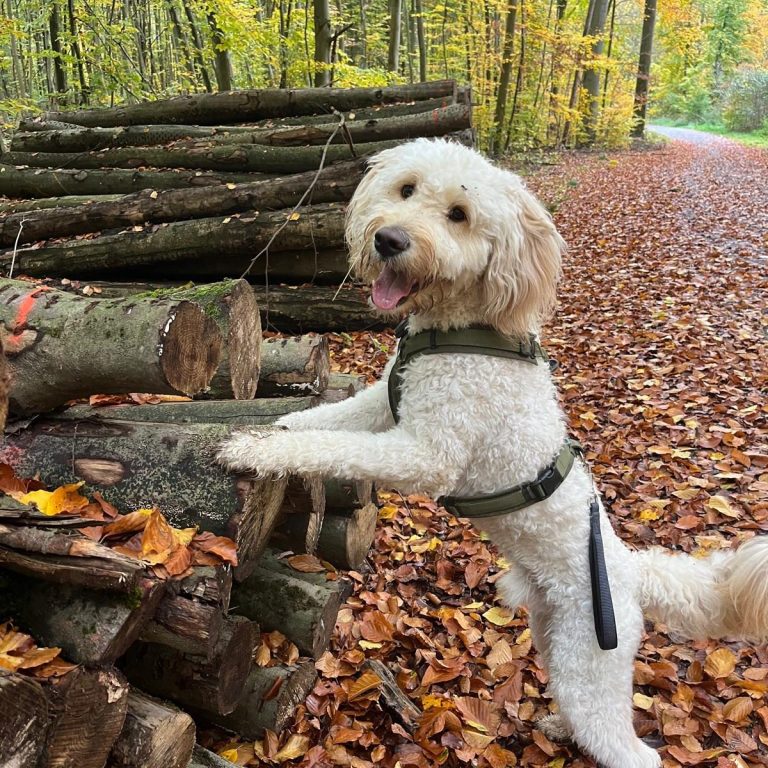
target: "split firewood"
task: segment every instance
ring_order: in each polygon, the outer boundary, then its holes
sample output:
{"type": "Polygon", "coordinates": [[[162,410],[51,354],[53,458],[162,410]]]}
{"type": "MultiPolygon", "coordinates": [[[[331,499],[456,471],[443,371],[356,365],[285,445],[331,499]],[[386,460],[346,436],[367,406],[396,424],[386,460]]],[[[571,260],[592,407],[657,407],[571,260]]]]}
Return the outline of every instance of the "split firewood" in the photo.
{"type": "Polygon", "coordinates": [[[327,388],[319,395],[319,400],[323,403],[330,403],[339,402],[354,396],[366,387],[366,382],[365,377],[352,374],[347,374],[335,372],[331,372],[329,376],[327,388]]]}
{"type": "Polygon", "coordinates": [[[152,621],[148,623],[141,635],[142,641],[164,645],[184,653],[199,655],[211,658],[215,652],[224,621],[225,615],[218,607],[180,596],[166,596],[161,603],[152,621]]]}
{"type": "Polygon", "coordinates": [[[231,591],[233,582],[231,569],[227,568],[206,566],[194,568],[191,574],[181,579],[175,579],[168,582],[167,597],[177,595],[198,600],[206,604],[215,606],[225,613],[229,610],[231,591]]]}
{"type": "Polygon", "coordinates": [[[209,384],[218,366],[222,342],[221,335],[214,321],[199,307],[189,301],[147,298],[94,300],[14,280],[0,279],[0,330],[11,370],[10,408],[15,414],[37,413],[51,409],[71,399],[97,393],[134,391],[191,395],[201,391],[209,384]]]}
{"type": "Polygon", "coordinates": [[[153,695],[173,701],[182,706],[215,715],[230,714],[242,699],[254,649],[258,642],[259,632],[256,624],[241,616],[229,616],[224,621],[215,651],[210,659],[200,655],[185,654],[164,646],[147,643],[136,643],[127,653],[123,663],[125,672],[131,683],[153,695]]]}
{"type": "Polygon", "coordinates": [[[363,666],[378,676],[381,681],[380,694],[386,705],[390,709],[400,722],[410,729],[414,729],[418,724],[422,712],[416,704],[401,690],[392,674],[382,661],[375,659],[368,659],[363,666]]]}
{"type": "Polygon", "coordinates": [[[272,667],[252,667],[245,686],[245,692],[241,701],[233,712],[225,716],[208,716],[211,721],[248,739],[260,738],[266,728],[278,733],[289,723],[297,705],[305,700],[318,679],[313,660],[304,660],[294,666],[280,665],[272,667]]]}
{"type": "Polygon", "coordinates": [[[159,701],[133,689],[128,697],[128,709],[123,728],[114,744],[110,756],[110,768],[187,768],[192,754],[195,742],[195,724],[191,717],[169,703],[159,701]]]}
{"type": "Polygon", "coordinates": [[[298,396],[317,395],[324,391],[327,386],[330,370],[329,348],[327,339],[322,336],[303,336],[296,338],[275,338],[265,340],[262,346],[262,363],[258,391],[260,396],[269,397],[288,395],[298,396]]]}
{"type": "Polygon", "coordinates": [[[10,572],[3,572],[3,601],[20,625],[44,645],[60,648],[69,659],[78,664],[97,665],[110,663],[122,656],[137,639],[158,608],[165,589],[164,582],[146,579],[140,581],[129,596],[120,593],[89,589],[33,579],[10,572]]]}
{"type": "Polygon", "coordinates": [[[0,735],[0,765],[15,768],[37,768],[40,754],[44,745],[48,727],[48,709],[46,697],[39,683],[27,677],[0,668],[0,735]]]}
{"type": "Polygon", "coordinates": [[[85,480],[84,493],[101,492],[106,500],[125,512],[153,505],[160,509],[172,525],[182,528],[192,526],[231,538],[236,544],[239,562],[234,575],[239,579],[247,577],[272,533],[283,500],[285,480],[232,475],[216,463],[215,456],[218,446],[232,432],[230,427],[218,424],[166,424],[126,421],[88,421],[38,420],[21,432],[8,436],[0,449],[0,460],[10,464],[19,477],[38,475],[51,487],[85,480]]]}

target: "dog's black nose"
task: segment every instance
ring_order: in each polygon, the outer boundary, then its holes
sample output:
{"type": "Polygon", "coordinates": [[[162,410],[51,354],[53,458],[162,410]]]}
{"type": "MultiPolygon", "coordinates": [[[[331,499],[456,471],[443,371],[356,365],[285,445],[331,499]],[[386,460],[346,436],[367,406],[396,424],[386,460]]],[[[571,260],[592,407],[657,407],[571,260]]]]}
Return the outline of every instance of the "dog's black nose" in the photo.
{"type": "Polygon", "coordinates": [[[374,236],[374,243],[377,253],[384,259],[389,259],[394,257],[407,250],[410,245],[410,239],[405,231],[396,227],[383,227],[376,232],[374,236]]]}

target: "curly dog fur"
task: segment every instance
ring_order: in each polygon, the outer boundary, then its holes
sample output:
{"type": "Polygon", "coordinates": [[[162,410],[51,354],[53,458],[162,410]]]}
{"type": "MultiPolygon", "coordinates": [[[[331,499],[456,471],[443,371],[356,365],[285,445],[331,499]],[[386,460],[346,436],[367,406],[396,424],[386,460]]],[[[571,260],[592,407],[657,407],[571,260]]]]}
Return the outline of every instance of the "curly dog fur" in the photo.
{"type": "MultiPolygon", "coordinates": [[[[498,583],[501,595],[508,606],[528,605],[534,641],[548,668],[558,712],[540,725],[555,738],[568,737],[606,768],[658,768],[660,755],[635,736],[632,719],[632,665],[644,628],[644,613],[692,637],[742,636],[763,643],[768,637],[768,537],[758,537],[702,560],[658,550],[631,552],[615,534],[601,509],[605,555],[615,606],[619,647],[605,652],[598,647],[593,622],[588,556],[588,509],[594,486],[588,468],[579,462],[551,498],[512,515],[482,519],[482,526],[513,566],[498,583]]],[[[392,319],[409,314],[409,332],[487,324],[508,335],[536,332],[554,304],[563,243],[549,215],[516,175],[495,167],[475,151],[444,141],[419,140],[378,153],[348,208],[347,234],[353,268],[372,285],[372,301],[392,319]]],[[[418,357],[403,371],[399,423],[394,424],[387,398],[387,377],[352,399],[283,417],[279,422],[289,429],[266,435],[239,433],[221,446],[220,461],[234,470],[256,473],[298,473],[370,480],[408,492],[418,490],[438,496],[490,494],[533,479],[553,459],[566,437],[566,425],[547,366],[478,355],[442,354],[418,357]]]]}

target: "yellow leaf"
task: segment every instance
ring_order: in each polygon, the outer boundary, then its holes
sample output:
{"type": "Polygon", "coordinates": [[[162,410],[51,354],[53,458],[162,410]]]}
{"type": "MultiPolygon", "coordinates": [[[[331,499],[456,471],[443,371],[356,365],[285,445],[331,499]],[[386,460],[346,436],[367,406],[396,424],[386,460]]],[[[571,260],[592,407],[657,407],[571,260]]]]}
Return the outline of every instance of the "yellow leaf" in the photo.
{"type": "Polygon", "coordinates": [[[726,648],[719,648],[711,653],[704,662],[704,671],[713,678],[718,679],[727,677],[735,670],[737,659],[733,652],[726,648]]]}
{"type": "Polygon", "coordinates": [[[171,529],[175,542],[181,546],[188,546],[191,542],[197,532],[197,527],[180,529],[173,528],[171,529]]]}
{"type": "Polygon", "coordinates": [[[41,490],[31,492],[23,495],[18,499],[24,504],[35,504],[41,513],[47,516],[55,516],[65,512],[74,512],[88,505],[88,499],[77,493],[78,489],[84,485],[84,480],[80,482],[59,487],[52,492],[41,490]]]}
{"type": "Polygon", "coordinates": [[[150,198],[152,199],[156,199],[158,196],[158,192],[154,190],[150,193],[150,198]]]}
{"type": "Polygon", "coordinates": [[[707,506],[715,510],[726,517],[736,518],[740,517],[739,513],[733,509],[727,499],[722,496],[716,495],[709,498],[707,502],[707,506]]]}
{"type": "Polygon", "coordinates": [[[274,758],[275,761],[282,762],[295,759],[304,756],[308,750],[310,742],[307,736],[296,734],[292,734],[286,743],[277,753],[274,758]]]}
{"type": "Polygon", "coordinates": [[[514,618],[514,614],[507,609],[496,606],[483,613],[482,616],[491,623],[497,626],[508,626],[514,618]]]}
{"type": "Polygon", "coordinates": [[[229,749],[220,753],[220,757],[231,762],[235,763],[238,758],[238,753],[237,749],[229,749]]]}
{"type": "Polygon", "coordinates": [[[635,706],[639,709],[646,711],[651,709],[654,703],[653,697],[650,697],[638,692],[633,695],[633,702],[635,706]]]}
{"type": "Polygon", "coordinates": [[[396,516],[398,508],[394,505],[390,504],[385,504],[379,511],[378,517],[382,520],[388,520],[392,519],[396,516]]]}
{"type": "Polygon", "coordinates": [[[299,219],[300,219],[300,214],[296,212],[294,212],[290,215],[289,220],[291,221],[295,221],[299,219]]]}
{"type": "Polygon", "coordinates": [[[383,647],[383,643],[367,641],[368,640],[360,640],[358,643],[362,648],[368,650],[379,649],[383,647]]]}
{"type": "Polygon", "coordinates": [[[231,190],[235,189],[236,185],[233,183],[227,183],[226,186],[227,189],[231,190]]]}
{"type": "Polygon", "coordinates": [[[649,521],[658,520],[660,517],[660,513],[652,509],[648,508],[640,512],[639,519],[645,521],[649,521]]]}
{"type": "Polygon", "coordinates": [[[565,758],[560,757],[556,758],[548,763],[548,768],[564,768],[565,762],[565,758]]]}
{"type": "Polygon", "coordinates": [[[421,697],[422,708],[425,710],[430,709],[453,709],[454,707],[453,701],[444,697],[431,694],[426,694],[421,697]]]}

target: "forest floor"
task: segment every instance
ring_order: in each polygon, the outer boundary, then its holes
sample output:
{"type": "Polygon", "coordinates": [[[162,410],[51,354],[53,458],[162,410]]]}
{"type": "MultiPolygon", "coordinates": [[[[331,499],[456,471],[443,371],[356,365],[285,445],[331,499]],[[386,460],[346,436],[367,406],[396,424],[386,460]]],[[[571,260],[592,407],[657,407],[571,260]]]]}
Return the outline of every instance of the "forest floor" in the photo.
{"type": "MultiPolygon", "coordinates": [[[[543,334],[546,348],[561,363],[555,375],[573,433],[583,444],[620,536],[634,549],[656,544],[701,556],[768,529],[768,313],[768,154],[709,136],[707,141],[674,141],[655,148],[612,153],[570,153],[528,175],[527,183],[553,209],[557,224],[568,243],[558,313],[543,334]]],[[[286,733],[253,743],[216,743],[240,764],[406,768],[439,766],[584,768],[595,765],[572,747],[552,744],[535,725],[554,705],[546,693],[547,674],[531,642],[524,611],[513,614],[499,605],[493,583],[506,563],[480,533],[423,497],[383,494],[380,524],[368,571],[352,574],[357,590],[340,614],[332,650],[317,663],[322,678],[286,733]],[[395,672],[399,685],[424,712],[416,724],[405,721],[381,699],[378,679],[363,667],[367,657],[381,659],[395,672]]],[[[690,642],[649,624],[636,661],[634,701],[638,733],[660,749],[666,768],[695,765],[737,768],[768,766],[768,650],[733,643],[690,642]]],[[[332,336],[336,368],[376,375],[394,341],[391,333],[332,336]]],[[[264,642],[277,650],[281,638],[271,635],[264,642]]]]}

